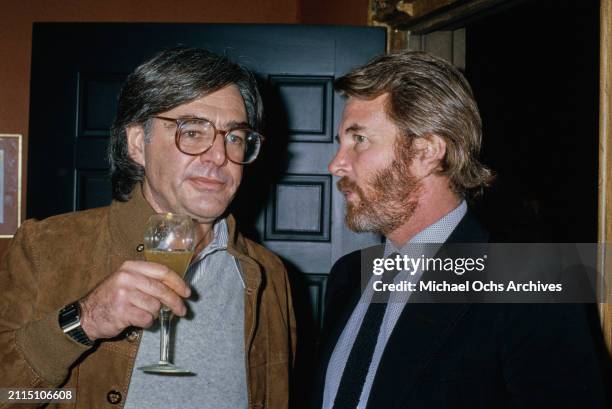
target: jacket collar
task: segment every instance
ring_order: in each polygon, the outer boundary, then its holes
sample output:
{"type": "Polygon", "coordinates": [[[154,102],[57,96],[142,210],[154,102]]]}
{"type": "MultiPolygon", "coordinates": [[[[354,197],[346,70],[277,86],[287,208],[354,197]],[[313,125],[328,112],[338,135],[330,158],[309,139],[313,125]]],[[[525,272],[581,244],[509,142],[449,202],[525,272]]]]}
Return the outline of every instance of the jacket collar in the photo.
{"type": "Polygon", "coordinates": [[[487,243],[490,239],[490,235],[488,231],[484,229],[472,212],[468,208],[468,211],[448,238],[446,242],[449,243],[487,243]]]}
{"type": "Polygon", "coordinates": [[[262,278],[260,265],[249,255],[249,250],[247,246],[246,241],[242,235],[237,232],[236,219],[229,213],[227,217],[228,237],[228,244],[227,251],[239,261],[243,267],[243,278],[245,281],[245,285],[247,292],[254,293],[258,292],[258,290],[262,282],[262,278]]]}
{"type": "Polygon", "coordinates": [[[113,244],[113,248],[128,256],[134,256],[142,252],[143,238],[144,229],[149,217],[156,213],[149,203],[144,198],[140,184],[136,184],[132,193],[131,198],[127,202],[113,201],[110,206],[109,227],[113,244]]]}

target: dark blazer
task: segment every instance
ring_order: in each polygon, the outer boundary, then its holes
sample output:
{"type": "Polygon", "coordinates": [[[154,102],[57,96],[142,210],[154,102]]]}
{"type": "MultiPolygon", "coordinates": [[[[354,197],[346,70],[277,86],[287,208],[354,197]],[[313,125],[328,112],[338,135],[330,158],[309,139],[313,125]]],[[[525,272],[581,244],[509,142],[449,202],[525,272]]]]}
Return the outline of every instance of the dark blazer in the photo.
{"type": "MultiPolygon", "coordinates": [[[[545,304],[407,303],[387,343],[372,386],[367,409],[386,409],[485,408],[490,409],[513,408],[605,408],[604,394],[600,363],[596,354],[591,329],[587,323],[585,306],[581,304],[545,304]]],[[[326,299],[327,305],[322,336],[319,366],[315,379],[314,407],[321,408],[327,366],[336,343],[360,296],[360,254],[355,252],[342,257],[333,267],[328,280],[326,299]]],[[[447,240],[454,243],[487,242],[490,237],[469,212],[447,240]]]]}

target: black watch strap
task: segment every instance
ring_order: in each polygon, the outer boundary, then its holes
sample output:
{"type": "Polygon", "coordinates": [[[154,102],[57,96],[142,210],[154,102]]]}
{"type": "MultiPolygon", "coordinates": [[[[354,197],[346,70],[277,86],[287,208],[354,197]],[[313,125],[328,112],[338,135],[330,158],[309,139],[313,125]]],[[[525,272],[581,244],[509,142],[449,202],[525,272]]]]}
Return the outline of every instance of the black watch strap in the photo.
{"type": "Polygon", "coordinates": [[[70,336],[71,338],[80,343],[87,346],[93,346],[94,342],[89,339],[83,329],[80,322],[81,311],[79,301],[67,305],[59,311],[58,318],[59,325],[64,333],[70,336]]]}

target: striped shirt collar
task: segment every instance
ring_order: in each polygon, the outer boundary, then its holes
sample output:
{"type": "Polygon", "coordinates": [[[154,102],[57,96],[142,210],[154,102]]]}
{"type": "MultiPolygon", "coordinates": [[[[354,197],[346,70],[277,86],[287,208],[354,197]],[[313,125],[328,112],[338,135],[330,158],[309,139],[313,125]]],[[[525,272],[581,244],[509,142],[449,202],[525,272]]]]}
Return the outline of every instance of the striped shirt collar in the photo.
{"type": "Polygon", "coordinates": [[[217,251],[222,250],[227,250],[228,242],[228,235],[229,235],[227,223],[226,218],[219,218],[213,226],[213,238],[211,242],[203,249],[200,252],[192,262],[193,264],[199,261],[210,254],[217,251]]]}

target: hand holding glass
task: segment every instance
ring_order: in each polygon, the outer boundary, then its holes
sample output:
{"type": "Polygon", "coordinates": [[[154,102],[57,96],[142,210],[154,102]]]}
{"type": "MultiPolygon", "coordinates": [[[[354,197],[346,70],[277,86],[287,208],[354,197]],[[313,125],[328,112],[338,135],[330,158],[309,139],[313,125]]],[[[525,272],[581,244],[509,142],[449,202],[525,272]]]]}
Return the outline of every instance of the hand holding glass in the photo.
{"type": "MultiPolygon", "coordinates": [[[[183,277],[193,256],[195,244],[195,224],[189,216],[170,213],[152,215],[146,225],[144,237],[144,251],[146,260],[164,265],[183,277]]],[[[138,368],[145,372],[171,374],[192,374],[192,372],[175,366],[169,359],[170,333],[170,324],[173,314],[166,306],[162,306],[159,316],[160,320],[160,363],[138,368]]]]}

